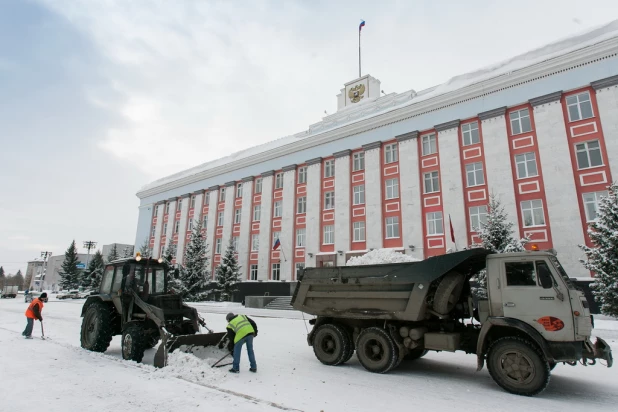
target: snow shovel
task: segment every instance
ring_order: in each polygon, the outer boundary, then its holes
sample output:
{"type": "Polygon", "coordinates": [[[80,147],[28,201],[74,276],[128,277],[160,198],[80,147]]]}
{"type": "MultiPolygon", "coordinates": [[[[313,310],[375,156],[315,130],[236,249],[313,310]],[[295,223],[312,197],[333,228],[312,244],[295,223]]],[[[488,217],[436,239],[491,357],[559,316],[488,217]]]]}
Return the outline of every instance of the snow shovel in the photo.
{"type": "Polygon", "coordinates": [[[211,368],[217,367],[217,368],[230,365],[231,363],[224,364],[222,365],[218,365],[222,360],[231,355],[230,353],[226,353],[226,354],[211,366],[211,368]]]}
{"type": "Polygon", "coordinates": [[[46,340],[44,333],[43,321],[39,322],[41,323],[42,340],[46,340]]]}

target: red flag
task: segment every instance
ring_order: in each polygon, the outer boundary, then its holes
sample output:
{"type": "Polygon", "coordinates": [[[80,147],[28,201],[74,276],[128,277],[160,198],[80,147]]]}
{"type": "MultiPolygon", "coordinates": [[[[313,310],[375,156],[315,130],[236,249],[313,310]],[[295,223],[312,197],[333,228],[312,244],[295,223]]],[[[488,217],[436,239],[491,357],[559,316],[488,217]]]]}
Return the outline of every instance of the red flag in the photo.
{"type": "Polygon", "coordinates": [[[454,229],[452,223],[451,217],[449,213],[449,221],[450,225],[451,239],[454,244],[455,242],[455,238],[454,229]]]}

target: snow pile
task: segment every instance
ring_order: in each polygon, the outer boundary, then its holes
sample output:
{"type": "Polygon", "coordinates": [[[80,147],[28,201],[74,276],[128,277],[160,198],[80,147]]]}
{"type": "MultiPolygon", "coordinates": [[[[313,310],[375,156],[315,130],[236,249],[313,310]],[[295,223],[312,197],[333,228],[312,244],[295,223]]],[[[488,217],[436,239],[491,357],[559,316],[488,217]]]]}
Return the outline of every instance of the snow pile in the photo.
{"type": "MultiPolygon", "coordinates": [[[[224,356],[227,352],[216,347],[194,348],[191,353],[185,353],[182,347],[168,355],[168,363],[166,367],[155,371],[154,376],[159,378],[174,377],[201,383],[214,383],[221,382],[231,366],[226,366],[219,368],[211,366],[224,356]]],[[[219,362],[219,366],[232,362],[232,356],[231,355],[219,362]]]]}
{"type": "Polygon", "coordinates": [[[421,260],[390,249],[375,249],[361,256],[351,258],[347,261],[346,266],[354,266],[378,264],[409,262],[415,262],[421,260]]]}

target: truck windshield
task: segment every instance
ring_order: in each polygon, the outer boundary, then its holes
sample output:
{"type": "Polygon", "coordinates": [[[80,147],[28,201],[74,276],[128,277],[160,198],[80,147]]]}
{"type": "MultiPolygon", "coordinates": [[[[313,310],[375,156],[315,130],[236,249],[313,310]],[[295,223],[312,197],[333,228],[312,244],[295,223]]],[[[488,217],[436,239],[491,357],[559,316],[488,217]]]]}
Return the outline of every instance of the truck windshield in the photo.
{"type": "Polygon", "coordinates": [[[550,260],[555,268],[558,272],[566,284],[569,289],[576,289],[575,285],[572,283],[569,277],[564,269],[556,257],[552,256],[550,260]]]}
{"type": "Polygon", "coordinates": [[[135,276],[139,283],[141,287],[145,286],[146,281],[148,284],[148,294],[157,294],[165,292],[165,277],[164,268],[157,266],[151,266],[146,269],[146,267],[142,265],[137,265],[135,268],[135,276]]]}

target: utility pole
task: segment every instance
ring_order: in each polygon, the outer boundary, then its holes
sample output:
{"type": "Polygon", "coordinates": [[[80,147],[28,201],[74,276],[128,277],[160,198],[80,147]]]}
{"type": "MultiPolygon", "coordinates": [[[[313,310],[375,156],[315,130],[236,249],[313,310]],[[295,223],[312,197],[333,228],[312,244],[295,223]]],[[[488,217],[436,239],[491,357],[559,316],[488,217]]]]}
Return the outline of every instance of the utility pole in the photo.
{"type": "Polygon", "coordinates": [[[40,279],[39,290],[41,293],[43,290],[43,282],[45,278],[46,275],[47,261],[50,256],[51,258],[52,252],[47,251],[43,251],[42,253],[41,251],[41,256],[43,259],[43,265],[42,274],[40,279]]]}
{"type": "Polygon", "coordinates": [[[88,252],[86,266],[86,270],[88,267],[90,250],[95,248],[97,244],[97,242],[91,241],[84,241],[83,243],[83,247],[87,249],[88,252]]]}

